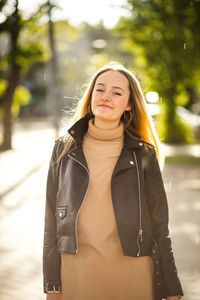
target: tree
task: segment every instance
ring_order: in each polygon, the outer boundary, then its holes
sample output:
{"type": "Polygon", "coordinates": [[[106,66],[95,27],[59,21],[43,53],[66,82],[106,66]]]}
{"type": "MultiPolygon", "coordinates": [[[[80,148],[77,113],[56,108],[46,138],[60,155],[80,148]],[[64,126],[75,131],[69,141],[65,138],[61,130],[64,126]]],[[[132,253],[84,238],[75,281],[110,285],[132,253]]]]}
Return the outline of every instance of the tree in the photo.
{"type": "MultiPolygon", "coordinates": [[[[19,113],[20,109],[21,106],[25,105],[29,102],[31,98],[31,94],[30,93],[24,86],[18,85],[15,90],[14,94],[13,95],[13,99],[11,111],[12,116],[16,118],[19,113]]],[[[7,89],[7,84],[6,80],[0,80],[0,96],[5,93],[6,87],[7,89]]],[[[3,110],[0,101],[0,117],[2,116],[3,112],[3,110]]],[[[1,97],[0,99],[1,101],[1,97]]]]}
{"type": "Polygon", "coordinates": [[[4,132],[3,139],[3,143],[2,147],[4,151],[11,148],[11,134],[12,136],[11,127],[11,109],[13,97],[14,92],[16,87],[19,83],[20,71],[20,66],[17,62],[17,53],[19,52],[18,45],[18,41],[19,35],[21,28],[20,15],[18,9],[18,1],[16,1],[15,7],[12,14],[8,17],[4,23],[0,24],[0,32],[4,31],[8,31],[10,35],[10,49],[9,57],[10,63],[8,73],[8,84],[6,90],[2,99],[4,115],[3,120],[4,132]]]}
{"type": "Polygon", "coordinates": [[[165,128],[166,130],[165,141],[174,143],[183,141],[184,137],[184,127],[180,122],[176,114],[176,105],[177,98],[182,92],[186,97],[186,103],[195,100],[193,96],[200,67],[199,55],[200,41],[199,26],[200,28],[200,2],[196,0],[191,1],[183,0],[169,1],[171,0],[128,0],[128,8],[131,13],[130,18],[122,18],[118,24],[117,27],[120,32],[124,32],[129,42],[129,46],[135,55],[138,51],[143,58],[143,67],[150,80],[151,88],[157,91],[166,104],[165,119],[165,128]]]}
{"type": "Polygon", "coordinates": [[[60,124],[59,126],[59,113],[60,95],[59,91],[60,91],[58,84],[58,64],[56,47],[55,38],[55,28],[53,20],[53,10],[58,7],[49,0],[43,5],[42,5],[40,9],[44,10],[48,16],[48,30],[49,44],[51,53],[50,66],[51,69],[50,74],[50,83],[49,87],[51,100],[54,105],[53,110],[54,108],[54,118],[55,136],[58,137],[60,124]]]}
{"type": "MultiPolygon", "coordinates": [[[[7,61],[7,72],[6,70],[8,84],[4,94],[1,99],[2,104],[3,108],[3,142],[1,146],[2,150],[7,150],[12,148],[11,137],[12,139],[12,116],[11,111],[13,100],[13,96],[16,88],[20,83],[21,70],[26,69],[28,64],[32,63],[34,60],[41,59],[42,55],[42,51],[38,42],[39,41],[32,40],[24,44],[22,41],[23,37],[22,33],[26,32],[27,28],[30,23],[34,21],[34,18],[30,18],[29,20],[23,20],[22,14],[19,10],[18,5],[18,0],[16,0],[14,4],[13,10],[11,14],[7,16],[5,21],[0,24],[0,34],[4,32],[8,34],[10,42],[9,48],[10,50],[8,56],[3,60],[7,61]]],[[[7,1],[3,1],[0,8],[7,4],[7,1]]]]}

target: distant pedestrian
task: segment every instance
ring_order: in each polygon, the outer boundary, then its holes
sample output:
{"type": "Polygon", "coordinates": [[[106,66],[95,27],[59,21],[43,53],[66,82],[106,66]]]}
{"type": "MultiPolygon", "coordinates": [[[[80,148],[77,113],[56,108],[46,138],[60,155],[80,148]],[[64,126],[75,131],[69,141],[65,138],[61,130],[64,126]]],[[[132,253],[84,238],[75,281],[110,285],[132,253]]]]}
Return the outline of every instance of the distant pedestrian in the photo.
{"type": "Polygon", "coordinates": [[[69,129],[67,134],[56,141],[54,147],[48,173],[44,241],[43,269],[44,273],[44,291],[47,295],[47,300],[159,300],[163,298],[169,300],[179,300],[183,294],[174,260],[168,226],[168,205],[159,164],[160,159],[159,150],[159,140],[155,131],[151,118],[148,114],[142,90],[136,77],[128,70],[122,66],[116,65],[111,65],[104,67],[95,74],[77,108],[74,119],[74,125],[69,129]]]}

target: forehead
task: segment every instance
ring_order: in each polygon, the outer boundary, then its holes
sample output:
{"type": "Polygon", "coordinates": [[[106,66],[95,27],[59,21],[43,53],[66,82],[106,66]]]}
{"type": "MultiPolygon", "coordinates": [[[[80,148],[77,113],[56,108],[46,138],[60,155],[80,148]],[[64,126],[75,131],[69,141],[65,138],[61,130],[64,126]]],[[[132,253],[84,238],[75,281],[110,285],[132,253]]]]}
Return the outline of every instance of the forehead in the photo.
{"type": "Polygon", "coordinates": [[[113,71],[111,70],[99,75],[99,76],[96,81],[96,84],[101,83],[106,84],[104,85],[116,86],[128,89],[129,83],[127,78],[121,73],[117,71],[113,71]]]}

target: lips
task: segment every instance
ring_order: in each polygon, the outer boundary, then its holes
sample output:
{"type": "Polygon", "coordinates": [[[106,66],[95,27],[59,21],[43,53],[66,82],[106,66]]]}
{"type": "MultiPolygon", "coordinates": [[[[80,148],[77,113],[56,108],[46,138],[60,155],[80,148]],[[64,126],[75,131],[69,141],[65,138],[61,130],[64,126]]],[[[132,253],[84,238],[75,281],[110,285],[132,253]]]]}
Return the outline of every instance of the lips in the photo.
{"type": "Polygon", "coordinates": [[[100,104],[102,105],[98,105],[98,106],[112,109],[113,108],[109,106],[104,104],[100,104]]]}

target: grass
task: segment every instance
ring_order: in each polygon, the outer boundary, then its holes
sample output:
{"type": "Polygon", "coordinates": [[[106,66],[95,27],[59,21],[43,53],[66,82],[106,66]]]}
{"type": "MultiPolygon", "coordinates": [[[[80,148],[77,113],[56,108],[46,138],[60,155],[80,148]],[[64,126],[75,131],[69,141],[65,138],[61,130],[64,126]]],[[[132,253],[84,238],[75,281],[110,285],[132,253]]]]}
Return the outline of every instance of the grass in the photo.
{"type": "Polygon", "coordinates": [[[200,166],[200,157],[196,157],[191,155],[175,155],[173,156],[166,156],[165,158],[165,162],[166,164],[170,164],[185,165],[183,166],[187,165],[200,167],[198,166],[200,166]]]}

